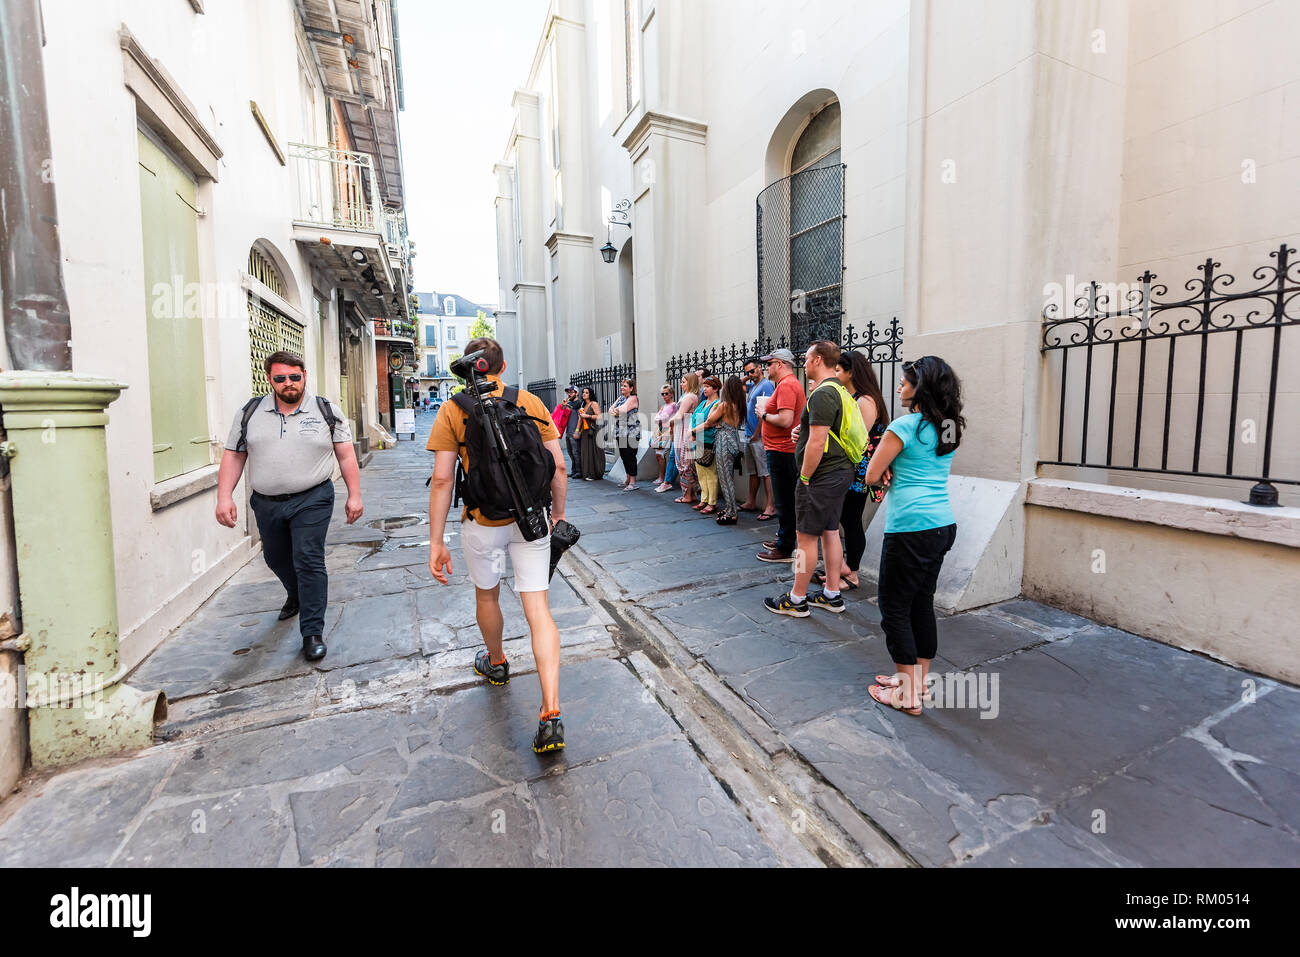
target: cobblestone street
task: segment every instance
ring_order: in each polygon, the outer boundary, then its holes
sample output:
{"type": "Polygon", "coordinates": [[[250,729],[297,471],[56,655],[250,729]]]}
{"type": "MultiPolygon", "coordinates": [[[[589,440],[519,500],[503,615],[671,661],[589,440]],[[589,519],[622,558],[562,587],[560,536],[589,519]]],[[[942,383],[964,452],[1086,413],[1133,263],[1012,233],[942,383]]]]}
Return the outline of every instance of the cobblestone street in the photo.
{"type": "Polygon", "coordinates": [[[890,669],[870,588],[850,594],[848,614],[789,621],[766,612],[761,597],[780,590],[790,570],[752,559],[769,526],[722,527],[647,489],[623,494],[612,481],[571,484],[568,517],[584,534],[553,580],[550,597],[563,640],[561,695],[569,741],[561,755],[539,758],[528,749],[539,700],[522,610],[507,581],[501,590],[513,682],[493,689],[471,673],[479,638],[454,520],[448,527],[455,577],[446,589],[432,581],[427,566],[427,435],[434,416],[420,415],[418,441],[374,453],[362,476],[366,513],[355,527],[344,525],[340,493],[329,541],[328,656],[313,666],[301,657],[296,621],[276,621],[284,592],[258,556],[136,670],[130,684],[166,690],[171,710],[155,748],[28,778],[0,807],[0,865],[176,866],[553,865],[1199,866],[1300,864],[1300,691],[1197,656],[1022,599],[943,619],[935,671],[947,674],[946,701],[917,718],[886,710],[866,697],[872,674],[890,669]]]}

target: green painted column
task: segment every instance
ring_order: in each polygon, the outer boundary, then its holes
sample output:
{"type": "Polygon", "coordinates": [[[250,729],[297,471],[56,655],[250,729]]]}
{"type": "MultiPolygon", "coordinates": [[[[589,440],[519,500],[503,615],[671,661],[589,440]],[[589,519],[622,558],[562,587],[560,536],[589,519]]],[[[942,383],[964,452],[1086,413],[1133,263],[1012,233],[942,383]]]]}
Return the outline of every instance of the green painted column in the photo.
{"type": "Polygon", "coordinates": [[[108,379],[74,372],[0,372],[0,404],[8,439],[3,451],[9,458],[24,645],[32,766],[47,767],[151,745],[155,720],[165,718],[166,700],[161,691],[144,692],[122,684],[115,583],[115,569],[105,436],[106,408],[126,386],[108,379]]]}

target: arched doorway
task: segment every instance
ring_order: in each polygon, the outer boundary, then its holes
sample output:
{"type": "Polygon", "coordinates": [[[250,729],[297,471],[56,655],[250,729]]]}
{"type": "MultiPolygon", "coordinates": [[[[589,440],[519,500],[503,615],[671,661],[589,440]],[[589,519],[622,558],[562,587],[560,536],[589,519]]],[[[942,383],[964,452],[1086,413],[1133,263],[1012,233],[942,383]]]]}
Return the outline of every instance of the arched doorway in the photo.
{"type": "Polygon", "coordinates": [[[784,336],[793,349],[800,351],[815,339],[839,340],[842,322],[844,175],[841,148],[841,107],[830,91],[815,91],[800,100],[781,121],[768,148],[768,176],[781,175],[760,193],[757,201],[760,335],[777,339],[784,336]]]}

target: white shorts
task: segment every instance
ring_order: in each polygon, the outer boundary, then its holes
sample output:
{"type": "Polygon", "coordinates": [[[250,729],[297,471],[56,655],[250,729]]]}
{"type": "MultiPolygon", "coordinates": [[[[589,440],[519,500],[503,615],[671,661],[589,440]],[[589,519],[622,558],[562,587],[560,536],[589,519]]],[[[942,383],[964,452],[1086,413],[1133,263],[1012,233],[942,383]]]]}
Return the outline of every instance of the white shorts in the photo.
{"type": "Polygon", "coordinates": [[[516,593],[549,590],[550,536],[531,542],[525,541],[517,523],[497,527],[481,525],[467,518],[461,522],[461,543],[469,577],[477,589],[490,590],[497,586],[505,571],[505,557],[508,551],[514,574],[514,589],[516,593]]]}

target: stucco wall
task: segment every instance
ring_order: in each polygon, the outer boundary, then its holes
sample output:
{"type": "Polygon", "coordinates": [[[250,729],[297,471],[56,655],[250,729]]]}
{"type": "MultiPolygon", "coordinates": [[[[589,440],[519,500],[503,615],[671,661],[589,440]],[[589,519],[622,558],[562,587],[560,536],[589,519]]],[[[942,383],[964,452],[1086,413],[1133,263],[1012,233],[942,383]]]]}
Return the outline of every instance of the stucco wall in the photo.
{"type": "MultiPolygon", "coordinates": [[[[1285,545],[1029,504],[1025,506],[1026,522],[1023,591],[1026,596],[1135,633],[1295,683],[1300,682],[1300,662],[1293,583],[1300,580],[1300,548],[1285,545]]],[[[1159,521],[1158,506],[1147,513],[1159,521]]]]}

